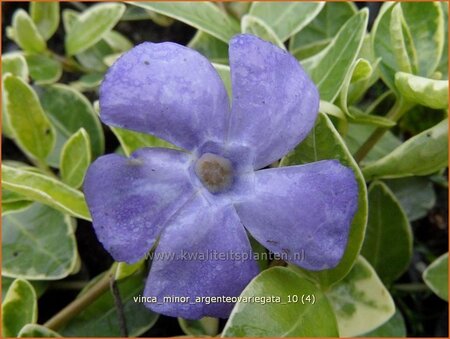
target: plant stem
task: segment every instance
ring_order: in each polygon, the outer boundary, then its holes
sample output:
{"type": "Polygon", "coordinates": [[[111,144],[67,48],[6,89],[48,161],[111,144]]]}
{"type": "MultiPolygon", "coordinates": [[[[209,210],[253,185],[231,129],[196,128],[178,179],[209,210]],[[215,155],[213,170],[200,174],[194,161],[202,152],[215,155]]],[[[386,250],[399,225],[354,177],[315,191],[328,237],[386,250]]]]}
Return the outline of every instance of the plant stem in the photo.
{"type": "MultiPolygon", "coordinates": [[[[369,152],[376,144],[386,132],[389,129],[385,127],[378,127],[357,151],[354,157],[358,163],[362,161],[369,152]]],[[[408,110],[413,107],[413,104],[404,100],[404,99],[400,97],[388,113],[386,117],[395,122],[397,122],[403,115],[408,110]]]]}
{"type": "Polygon", "coordinates": [[[425,284],[421,283],[410,283],[408,284],[398,284],[394,285],[394,288],[400,291],[412,293],[410,292],[416,292],[420,293],[421,292],[430,291],[430,290],[425,284]]]}
{"type": "Polygon", "coordinates": [[[118,287],[114,276],[111,276],[110,281],[110,286],[117,312],[117,316],[118,318],[121,337],[128,337],[128,332],[125,314],[124,313],[124,309],[122,300],[119,289],[118,287]]]}
{"type": "Polygon", "coordinates": [[[111,271],[107,273],[85,293],[78,298],[73,301],[64,308],[45,323],[44,326],[48,328],[56,331],[64,325],[71,319],[80,313],[84,308],[90,304],[108,290],[110,286],[110,280],[112,275],[113,277],[113,273],[111,271]]]}

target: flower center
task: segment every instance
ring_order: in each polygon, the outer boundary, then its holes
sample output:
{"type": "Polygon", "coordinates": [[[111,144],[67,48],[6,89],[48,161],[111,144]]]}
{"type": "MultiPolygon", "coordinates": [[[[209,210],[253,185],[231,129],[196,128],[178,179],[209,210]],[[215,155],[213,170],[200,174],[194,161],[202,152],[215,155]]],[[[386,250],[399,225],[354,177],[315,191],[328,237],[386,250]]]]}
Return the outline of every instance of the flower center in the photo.
{"type": "Polygon", "coordinates": [[[200,180],[207,189],[212,193],[216,193],[224,191],[228,189],[231,185],[233,181],[233,168],[231,162],[227,159],[217,155],[210,153],[205,153],[198,159],[195,165],[195,171],[200,180]]]}

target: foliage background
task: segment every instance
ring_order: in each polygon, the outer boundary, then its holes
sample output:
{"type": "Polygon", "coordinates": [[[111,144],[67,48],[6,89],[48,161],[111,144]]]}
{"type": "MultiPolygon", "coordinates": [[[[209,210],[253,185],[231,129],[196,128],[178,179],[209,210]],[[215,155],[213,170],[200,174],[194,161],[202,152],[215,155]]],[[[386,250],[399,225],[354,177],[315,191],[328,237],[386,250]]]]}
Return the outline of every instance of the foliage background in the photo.
{"type": "MultiPolygon", "coordinates": [[[[114,36],[96,43],[88,52],[76,52],[73,58],[66,47],[67,30],[62,21],[70,21],[70,13],[87,11],[92,4],[82,3],[61,3],[59,10],[61,21],[45,45],[52,53],[45,59],[36,38],[23,42],[16,31],[12,33],[13,19],[19,8],[29,11],[29,3],[3,3],[2,8],[2,53],[26,50],[29,75],[24,77],[39,97],[45,118],[39,123],[64,124],[70,131],[64,141],[75,134],[67,159],[82,157],[86,164],[102,153],[127,152],[141,145],[154,146],[158,140],[111,129],[103,125],[95,131],[92,127],[97,118],[93,115],[98,87],[104,72],[118,54],[143,41],[171,41],[195,47],[217,64],[227,64],[226,45],[219,39],[200,33],[191,25],[185,23],[187,10],[175,5],[170,9],[180,21],[158,13],[127,5],[127,10],[113,29],[123,37],[114,36]],[[53,82],[68,85],[88,98],[88,104],[71,90],[51,92],[53,82]],[[74,119],[57,117],[57,110],[63,107],[71,112],[74,119]],[[100,138],[92,138],[96,133],[104,136],[104,150],[100,138]]],[[[395,272],[384,272],[386,257],[381,256],[382,263],[377,266],[370,242],[375,237],[367,236],[362,253],[374,267],[391,294],[399,312],[387,327],[373,335],[400,336],[405,334],[404,327],[408,336],[448,336],[448,304],[433,293],[423,280],[422,275],[427,266],[448,250],[448,200],[447,165],[434,161],[447,151],[447,131],[444,140],[430,146],[420,142],[408,162],[417,175],[395,179],[382,177],[383,184],[372,185],[369,191],[369,228],[371,210],[391,211],[378,220],[383,237],[378,238],[385,253],[397,255],[390,260],[395,272]],[[394,252],[404,244],[401,239],[410,229],[413,233],[413,244],[410,254],[406,243],[404,251],[394,252]],[[425,163],[432,167],[423,169],[419,166],[425,163]]],[[[84,218],[70,219],[66,214],[77,215],[73,210],[64,215],[53,208],[35,204],[29,207],[33,200],[45,202],[29,193],[18,190],[9,182],[8,191],[3,188],[11,173],[2,174],[3,246],[3,297],[15,277],[28,279],[32,285],[20,280],[15,286],[23,302],[12,307],[20,312],[10,314],[11,320],[1,319],[15,336],[21,329],[7,324],[35,323],[42,324],[75,298],[82,289],[87,290],[94,279],[112,266],[114,261],[98,242],[89,221],[84,218]],[[28,250],[27,244],[16,241],[11,222],[19,214],[18,220],[37,234],[50,236],[37,238],[42,247],[60,257],[67,256],[66,267],[55,266],[50,279],[25,273],[30,267],[43,265],[28,250]],[[16,259],[17,253],[24,248],[24,259],[16,259]],[[61,229],[74,233],[74,237],[61,233],[61,229]],[[65,247],[60,247],[61,239],[65,239],[65,247]]],[[[356,43],[356,48],[346,68],[340,63],[335,70],[338,75],[325,77],[325,85],[321,87],[322,110],[329,118],[321,117],[323,132],[317,132],[326,141],[336,137],[327,124],[330,120],[344,138],[347,147],[354,154],[375,128],[391,124],[385,118],[387,112],[391,111],[396,97],[410,96],[420,104],[406,107],[400,120],[380,142],[361,164],[363,166],[390,153],[403,142],[436,125],[447,116],[448,96],[442,100],[442,91],[428,88],[412,94],[407,90],[399,94],[386,61],[392,44],[372,50],[373,45],[356,43]],[[433,106],[440,99],[445,105],[433,106]],[[433,93],[430,100],[425,93],[433,93]]],[[[241,28],[288,47],[293,54],[303,60],[315,55],[328,46],[353,13],[322,9],[321,21],[309,23],[298,35],[281,38],[283,30],[269,29],[258,21],[248,17],[240,22],[241,28]]],[[[4,122],[2,134],[2,162],[12,168],[30,166],[25,171],[44,171],[48,175],[56,175],[69,186],[79,188],[80,178],[64,174],[63,167],[67,166],[67,174],[75,166],[69,159],[62,168],[55,158],[36,159],[35,140],[30,143],[6,129],[4,122]]],[[[215,334],[225,326],[225,321],[210,320],[190,322],[162,316],[150,315],[130,324],[136,334],[144,336],[171,336],[184,334],[215,334]]],[[[411,61],[433,59],[431,46],[421,46],[414,39],[414,33],[423,34],[418,42],[428,40],[422,36],[435,32],[433,10],[417,7],[417,11],[404,9],[398,38],[403,39],[405,58],[411,61]],[[423,24],[412,27],[412,18],[423,24]],[[419,21],[417,12],[424,15],[419,21]],[[411,53],[411,45],[418,49],[411,53]]],[[[112,297],[105,296],[84,317],[80,317],[60,334],[70,336],[98,335],[99,330],[110,335],[119,335],[112,297]],[[92,321],[104,314],[111,310],[106,323],[92,321]]],[[[417,74],[430,79],[447,79],[447,44],[437,67],[427,74],[417,72],[397,60],[392,62],[394,70],[417,74]]],[[[144,266],[121,281],[122,296],[133,296],[141,290],[145,268],[144,266]]],[[[285,165],[307,162],[310,149],[307,139],[293,154],[282,160],[285,165]]],[[[321,78],[332,62],[312,58],[302,64],[317,78],[321,78]]],[[[249,10],[245,4],[220,4],[216,7],[231,17],[236,16],[236,23],[249,10]]],[[[382,4],[359,2],[357,8],[369,8],[368,29],[372,30],[382,4]]],[[[392,173],[394,169],[383,166],[363,172],[367,179],[392,173]]],[[[26,116],[17,123],[28,136],[38,129],[26,116]]],[[[390,39],[396,23],[392,19],[380,36],[380,40],[390,39]]],[[[19,93],[19,87],[28,92],[10,79],[4,90],[19,93]]],[[[344,151],[334,153],[323,147],[323,157],[345,157],[344,151]]],[[[242,315],[243,322],[253,322],[252,313],[260,310],[249,310],[249,319],[242,315]]],[[[130,307],[126,312],[133,315],[144,311],[130,307]]],[[[335,41],[338,51],[347,49],[340,41],[335,41]]],[[[325,282],[327,277],[310,277],[314,281],[325,282]]],[[[345,40],[355,39],[355,28],[345,40]]],[[[448,14],[443,3],[443,19],[447,20],[448,14]]],[[[77,174],[82,173],[86,166],[78,165],[77,174]]],[[[4,302],[4,313],[8,314],[8,304],[4,302]]],[[[19,108],[20,98],[15,106],[19,112],[25,108],[19,108]]],[[[338,55],[330,53],[329,57],[334,60],[338,55]]],[[[442,40],[446,42],[449,38],[443,33],[442,40]]],[[[44,138],[36,143],[46,144],[44,138]]],[[[6,63],[2,57],[3,71],[6,63]]],[[[263,18],[269,14],[260,12],[263,18]]]]}

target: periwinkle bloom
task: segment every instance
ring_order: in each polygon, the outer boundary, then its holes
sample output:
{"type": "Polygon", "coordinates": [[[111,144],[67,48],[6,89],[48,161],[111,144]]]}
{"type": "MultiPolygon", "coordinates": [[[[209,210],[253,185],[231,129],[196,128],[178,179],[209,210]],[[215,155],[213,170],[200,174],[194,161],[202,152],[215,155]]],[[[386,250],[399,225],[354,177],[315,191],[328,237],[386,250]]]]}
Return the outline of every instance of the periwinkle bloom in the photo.
{"type": "Polygon", "coordinates": [[[237,260],[221,257],[209,260],[183,260],[175,255],[182,253],[200,253],[247,254],[252,252],[247,232],[269,250],[306,269],[321,270],[336,266],[342,257],[347,241],[350,225],[357,207],[357,186],[353,172],[334,159],[304,165],[276,168],[265,168],[292,150],[312,129],[318,112],[319,98],[317,89],[296,60],[285,51],[254,36],[245,34],[236,36],[230,42],[229,49],[232,89],[231,108],[225,87],[217,72],[207,59],[192,49],[173,43],[142,43],[123,55],[108,71],[100,89],[101,118],[106,124],[155,135],[172,143],[182,149],[145,148],[138,150],[128,158],[114,154],[99,157],[89,168],[84,184],[85,194],[98,238],[115,260],[133,263],[145,256],[158,240],[144,294],[148,297],[157,297],[160,302],[146,305],[158,313],[192,319],[204,316],[227,317],[233,305],[229,303],[161,303],[164,296],[189,296],[191,301],[203,296],[238,296],[259,270],[255,260],[237,260]]]}

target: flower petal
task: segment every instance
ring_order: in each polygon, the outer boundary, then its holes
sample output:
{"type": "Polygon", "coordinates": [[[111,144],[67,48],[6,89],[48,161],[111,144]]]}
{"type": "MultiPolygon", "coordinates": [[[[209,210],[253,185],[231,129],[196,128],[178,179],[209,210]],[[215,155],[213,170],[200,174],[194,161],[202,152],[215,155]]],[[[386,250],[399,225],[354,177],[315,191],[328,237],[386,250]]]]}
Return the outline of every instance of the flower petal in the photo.
{"type": "Polygon", "coordinates": [[[154,148],[139,149],[128,158],[113,154],[100,157],[89,167],[84,184],[84,190],[89,209],[92,216],[94,228],[98,238],[108,252],[112,255],[115,260],[131,263],[140,259],[149,251],[159,234],[166,220],[180,208],[194,193],[192,186],[189,179],[188,168],[191,159],[187,154],[179,151],[154,148]]]}
{"type": "Polygon", "coordinates": [[[252,35],[238,35],[231,40],[229,50],[233,96],[229,135],[229,139],[241,142],[255,149],[255,169],[262,168],[279,159],[304,139],[313,126],[318,112],[319,102],[319,97],[317,89],[295,58],[285,51],[252,35]]]}
{"type": "Polygon", "coordinates": [[[174,43],[152,43],[146,42],[137,46],[123,55],[109,70],[100,88],[100,112],[102,120],[107,124],[146,133],[153,134],[178,146],[190,150],[198,146],[205,141],[213,138],[220,141],[224,140],[225,124],[229,115],[229,106],[228,97],[223,83],[218,74],[208,60],[196,51],[174,43]]]}
{"type": "Polygon", "coordinates": [[[222,296],[235,297],[239,295],[247,284],[258,272],[258,267],[251,254],[251,249],[247,235],[232,206],[220,207],[210,205],[200,193],[194,200],[187,204],[168,224],[167,228],[163,232],[154,256],[148,280],[145,288],[144,297],[158,297],[158,303],[148,303],[147,306],[156,312],[171,316],[177,316],[189,319],[198,319],[204,316],[223,317],[228,317],[234,303],[212,302],[196,302],[196,298],[222,296]],[[170,297],[190,297],[189,301],[181,302],[170,301],[163,298],[170,297]],[[248,260],[243,260],[246,255],[248,260]]]}
{"type": "Polygon", "coordinates": [[[256,240],[273,252],[279,255],[285,260],[310,270],[320,270],[334,267],[339,263],[346,247],[350,225],[357,208],[358,187],[352,170],[341,165],[338,161],[329,160],[298,166],[294,166],[256,171],[256,195],[251,200],[234,205],[242,222],[256,240]]]}

